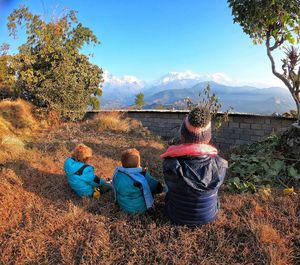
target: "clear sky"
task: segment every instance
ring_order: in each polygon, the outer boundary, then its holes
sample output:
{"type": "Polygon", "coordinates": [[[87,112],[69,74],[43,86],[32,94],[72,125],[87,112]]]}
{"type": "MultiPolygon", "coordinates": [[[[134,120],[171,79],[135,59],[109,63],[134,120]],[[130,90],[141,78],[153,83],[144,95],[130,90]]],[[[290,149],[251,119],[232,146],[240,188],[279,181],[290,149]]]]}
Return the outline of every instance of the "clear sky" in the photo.
{"type": "Polygon", "coordinates": [[[147,81],[158,78],[171,71],[184,71],[189,70],[196,73],[207,74],[219,72],[224,73],[233,79],[243,81],[268,83],[273,84],[280,84],[271,73],[270,63],[267,58],[264,46],[255,46],[247,35],[243,33],[239,25],[234,23],[226,0],[100,0],[96,1],[86,0],[0,0],[0,43],[7,42],[11,44],[14,49],[25,40],[22,33],[18,40],[13,40],[8,36],[8,32],[6,27],[7,17],[12,10],[22,4],[28,6],[33,13],[37,13],[48,18],[53,14],[59,14],[64,7],[78,11],[78,19],[86,26],[90,27],[102,43],[95,47],[85,47],[83,52],[95,54],[91,61],[97,64],[114,75],[133,75],[147,81]]]}

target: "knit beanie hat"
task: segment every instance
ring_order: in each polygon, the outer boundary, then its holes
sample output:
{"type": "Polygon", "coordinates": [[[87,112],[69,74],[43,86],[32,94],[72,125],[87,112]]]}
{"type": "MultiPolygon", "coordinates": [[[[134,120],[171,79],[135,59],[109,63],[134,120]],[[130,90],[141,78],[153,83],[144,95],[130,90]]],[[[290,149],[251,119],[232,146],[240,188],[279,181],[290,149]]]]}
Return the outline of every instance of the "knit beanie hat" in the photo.
{"type": "Polygon", "coordinates": [[[198,106],[193,109],[192,109],[188,115],[184,120],[181,126],[180,132],[181,134],[181,138],[184,143],[208,143],[211,139],[211,118],[209,108],[208,108],[204,106],[198,106]]]}

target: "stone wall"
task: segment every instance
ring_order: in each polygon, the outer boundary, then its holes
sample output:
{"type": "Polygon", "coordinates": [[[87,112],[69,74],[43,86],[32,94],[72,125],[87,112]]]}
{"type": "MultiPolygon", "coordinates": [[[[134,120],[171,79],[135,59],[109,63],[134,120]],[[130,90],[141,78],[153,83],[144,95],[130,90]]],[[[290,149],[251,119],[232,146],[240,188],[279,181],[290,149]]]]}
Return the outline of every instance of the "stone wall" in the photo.
{"type": "MultiPolygon", "coordinates": [[[[220,129],[213,131],[213,143],[219,147],[224,148],[245,144],[249,144],[260,140],[268,136],[273,132],[281,132],[289,128],[294,121],[293,119],[280,117],[266,116],[250,114],[244,114],[234,113],[229,115],[229,122],[225,123],[220,129]]],[[[120,111],[126,116],[141,121],[141,123],[151,131],[156,134],[166,138],[172,138],[177,134],[183,119],[188,113],[188,111],[174,110],[134,110],[124,111],[120,111]]],[[[96,112],[89,112],[87,116],[92,116],[96,112]]],[[[215,120],[213,120],[213,127],[214,129],[215,120]]],[[[99,111],[104,113],[109,111],[99,111]]],[[[221,115],[220,113],[217,117],[221,115]]]]}

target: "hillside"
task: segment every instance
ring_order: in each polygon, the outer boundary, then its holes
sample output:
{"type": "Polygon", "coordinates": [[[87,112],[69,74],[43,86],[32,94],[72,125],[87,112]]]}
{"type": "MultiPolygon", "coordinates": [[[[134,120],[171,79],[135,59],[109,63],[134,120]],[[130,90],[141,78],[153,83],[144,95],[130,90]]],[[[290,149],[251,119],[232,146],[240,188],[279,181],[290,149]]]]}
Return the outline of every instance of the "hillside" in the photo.
{"type": "Polygon", "coordinates": [[[35,136],[23,140],[26,144],[23,151],[15,151],[15,156],[9,151],[2,152],[0,158],[1,181],[0,186],[0,264],[214,264],[299,264],[300,229],[299,224],[299,195],[287,198],[276,193],[267,199],[259,195],[245,194],[239,195],[229,193],[225,187],[220,191],[221,209],[218,219],[214,223],[193,229],[174,225],[164,215],[163,206],[164,195],[157,197],[155,203],[155,210],[143,216],[134,215],[130,216],[120,212],[115,204],[111,193],[105,194],[98,200],[78,198],[71,190],[68,185],[62,169],[64,160],[77,142],[83,142],[94,149],[94,155],[92,162],[98,175],[104,178],[110,178],[115,167],[120,164],[120,152],[127,148],[136,147],[141,151],[143,165],[147,166],[156,178],[162,179],[161,161],[159,157],[166,147],[165,143],[143,130],[137,122],[125,120],[119,128],[116,117],[106,118],[105,124],[100,120],[74,124],[67,123],[51,128],[35,129],[35,136]],[[113,132],[107,129],[113,122],[115,127],[113,132]],[[132,131],[130,127],[140,128],[132,131]]]}
{"type": "MultiPolygon", "coordinates": [[[[212,93],[213,91],[223,104],[222,111],[226,111],[231,106],[233,107],[235,112],[257,113],[262,114],[271,114],[275,112],[282,113],[295,108],[295,104],[288,90],[277,87],[264,88],[260,89],[253,87],[246,86],[240,87],[226,86],[213,82],[209,82],[212,93]]],[[[145,108],[164,105],[180,108],[185,107],[184,98],[189,97],[195,102],[199,101],[199,93],[207,86],[208,82],[203,82],[189,88],[175,89],[170,89],[155,93],[145,98],[146,102],[145,108]]]]}

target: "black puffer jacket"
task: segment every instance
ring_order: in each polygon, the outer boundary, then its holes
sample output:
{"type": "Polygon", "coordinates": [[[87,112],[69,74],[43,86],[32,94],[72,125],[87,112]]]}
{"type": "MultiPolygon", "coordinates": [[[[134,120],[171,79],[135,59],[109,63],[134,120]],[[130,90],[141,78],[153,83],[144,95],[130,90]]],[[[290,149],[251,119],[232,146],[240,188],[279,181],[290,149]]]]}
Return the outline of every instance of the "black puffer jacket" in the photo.
{"type": "Polygon", "coordinates": [[[218,156],[204,155],[206,156],[189,156],[170,158],[165,158],[163,165],[164,178],[168,188],[165,201],[166,214],[177,224],[198,225],[209,223],[215,219],[218,211],[218,190],[222,183],[223,183],[227,167],[227,161],[218,156]]]}

